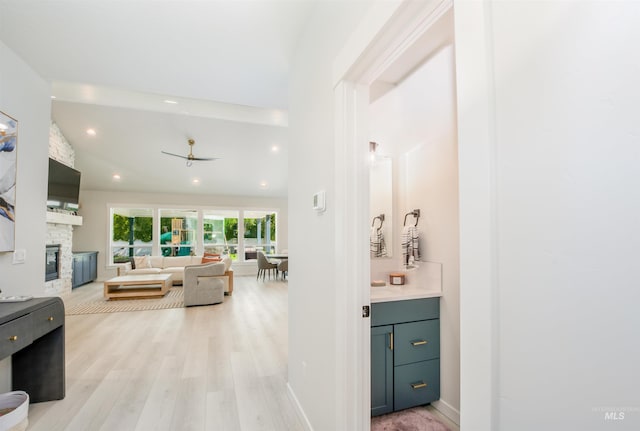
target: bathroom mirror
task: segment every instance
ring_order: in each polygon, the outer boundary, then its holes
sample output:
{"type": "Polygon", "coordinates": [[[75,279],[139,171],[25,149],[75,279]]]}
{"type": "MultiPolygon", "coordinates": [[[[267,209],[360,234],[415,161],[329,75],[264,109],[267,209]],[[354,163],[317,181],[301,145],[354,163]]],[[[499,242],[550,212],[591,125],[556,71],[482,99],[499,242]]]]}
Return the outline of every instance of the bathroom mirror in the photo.
{"type": "Polygon", "coordinates": [[[393,188],[392,179],[392,161],[390,157],[379,156],[375,156],[371,163],[370,174],[370,217],[369,221],[371,229],[370,236],[370,256],[373,258],[379,258],[392,257],[393,208],[392,203],[393,188]]]}

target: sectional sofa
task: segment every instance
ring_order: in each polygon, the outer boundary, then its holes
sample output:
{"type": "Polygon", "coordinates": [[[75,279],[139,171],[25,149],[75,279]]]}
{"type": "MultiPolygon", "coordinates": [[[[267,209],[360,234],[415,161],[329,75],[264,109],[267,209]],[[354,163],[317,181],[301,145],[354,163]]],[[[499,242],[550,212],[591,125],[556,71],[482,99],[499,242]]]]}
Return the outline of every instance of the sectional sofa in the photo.
{"type": "MultiPolygon", "coordinates": [[[[203,262],[203,256],[134,256],[131,261],[126,263],[117,265],[118,275],[155,274],[172,274],[173,284],[182,284],[184,279],[184,266],[198,265],[211,261],[206,258],[203,262]]],[[[231,268],[231,259],[227,256],[221,256],[221,261],[225,263],[225,273],[224,275],[227,279],[225,283],[225,292],[232,294],[233,290],[233,271],[231,268]]]]}

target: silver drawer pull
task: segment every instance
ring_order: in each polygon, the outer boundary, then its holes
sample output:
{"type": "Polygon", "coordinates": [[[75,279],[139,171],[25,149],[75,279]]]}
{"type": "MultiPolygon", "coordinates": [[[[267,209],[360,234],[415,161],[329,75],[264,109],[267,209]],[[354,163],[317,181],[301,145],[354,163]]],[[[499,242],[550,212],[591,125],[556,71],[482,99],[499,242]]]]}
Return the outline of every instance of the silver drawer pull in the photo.
{"type": "Polygon", "coordinates": [[[427,384],[423,382],[419,382],[421,383],[412,383],[411,386],[414,390],[423,388],[427,387],[427,384]]]}
{"type": "Polygon", "coordinates": [[[18,340],[18,336],[16,335],[12,335],[14,336],[10,336],[8,339],[13,342],[18,340]]]}
{"type": "Polygon", "coordinates": [[[54,317],[53,316],[49,316],[47,320],[51,322],[52,321],[54,321],[54,317]]]}
{"type": "Polygon", "coordinates": [[[426,340],[423,340],[419,341],[415,341],[411,342],[412,346],[426,345],[427,343],[427,341],[426,340]]]}

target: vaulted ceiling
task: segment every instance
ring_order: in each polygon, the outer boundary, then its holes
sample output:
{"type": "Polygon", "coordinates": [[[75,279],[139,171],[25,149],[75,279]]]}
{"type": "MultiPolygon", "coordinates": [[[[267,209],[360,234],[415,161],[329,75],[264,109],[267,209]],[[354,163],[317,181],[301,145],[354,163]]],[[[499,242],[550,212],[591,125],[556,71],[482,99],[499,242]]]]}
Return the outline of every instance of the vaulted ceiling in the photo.
{"type": "Polygon", "coordinates": [[[65,0],[0,0],[0,40],[21,57],[41,76],[52,83],[52,117],[76,151],[76,168],[83,172],[82,189],[191,193],[283,197],[287,192],[287,108],[289,72],[297,41],[315,6],[314,1],[255,0],[251,1],[65,0]],[[217,161],[197,162],[188,168],[183,159],[166,155],[160,151],[187,155],[189,137],[195,140],[193,152],[198,157],[220,157],[217,161]],[[88,129],[96,130],[94,136],[87,134],[88,129]]]}

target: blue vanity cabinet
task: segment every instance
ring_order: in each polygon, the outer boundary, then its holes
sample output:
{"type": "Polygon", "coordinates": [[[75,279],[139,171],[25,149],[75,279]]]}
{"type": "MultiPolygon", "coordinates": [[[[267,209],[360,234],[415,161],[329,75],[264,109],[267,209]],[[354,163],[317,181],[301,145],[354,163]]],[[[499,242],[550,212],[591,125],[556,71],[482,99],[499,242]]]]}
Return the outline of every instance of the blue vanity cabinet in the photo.
{"type": "Polygon", "coordinates": [[[390,349],[393,335],[393,325],[371,327],[371,406],[372,416],[384,414],[393,411],[393,351],[390,349]]]}
{"type": "Polygon", "coordinates": [[[440,398],[440,345],[439,298],[425,298],[421,299],[375,303],[371,306],[371,414],[374,416],[432,402],[440,398]]]}

